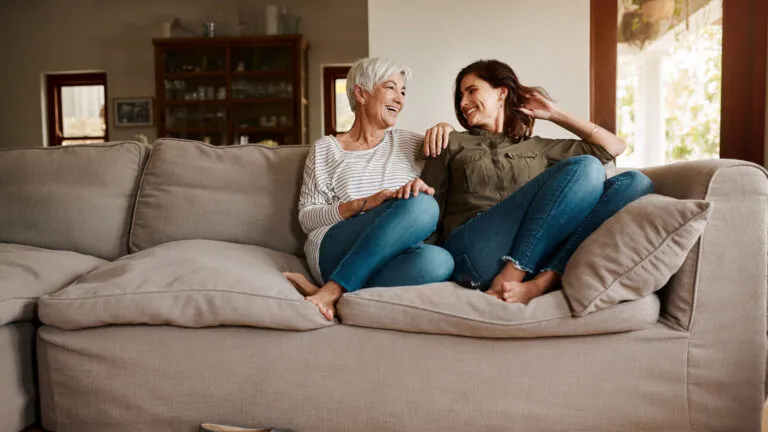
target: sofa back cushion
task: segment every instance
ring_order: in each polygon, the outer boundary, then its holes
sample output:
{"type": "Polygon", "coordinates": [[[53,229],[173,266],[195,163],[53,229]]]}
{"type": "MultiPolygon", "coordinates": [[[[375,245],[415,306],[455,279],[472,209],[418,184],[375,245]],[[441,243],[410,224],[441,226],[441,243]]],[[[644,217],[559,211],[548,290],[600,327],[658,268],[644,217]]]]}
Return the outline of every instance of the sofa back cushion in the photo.
{"type": "Polygon", "coordinates": [[[257,145],[217,147],[200,142],[174,139],[160,139],[155,142],[141,182],[130,240],[130,249],[134,252],[172,241],[199,239],[231,242],[260,246],[301,256],[305,238],[298,221],[298,198],[308,146],[288,146],[273,148],[257,145]]]}
{"type": "Polygon", "coordinates": [[[112,143],[40,148],[0,149],[0,243],[13,243],[49,249],[72,251],[105,259],[113,260],[127,253],[129,227],[140,176],[148,152],[146,146],[133,142],[114,142],[112,143]]]}

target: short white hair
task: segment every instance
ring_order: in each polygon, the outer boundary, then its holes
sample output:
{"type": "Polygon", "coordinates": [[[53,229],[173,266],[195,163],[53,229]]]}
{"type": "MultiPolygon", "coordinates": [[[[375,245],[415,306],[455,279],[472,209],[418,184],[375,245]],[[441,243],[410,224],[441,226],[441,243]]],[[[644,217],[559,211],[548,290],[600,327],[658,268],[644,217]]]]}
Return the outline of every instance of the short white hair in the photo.
{"type": "Polygon", "coordinates": [[[351,67],[347,76],[346,89],[351,110],[355,112],[357,107],[357,103],[355,95],[355,89],[358,85],[370,92],[373,92],[373,88],[390,76],[398,72],[403,76],[403,80],[405,84],[411,75],[411,71],[408,66],[399,64],[389,59],[380,57],[373,58],[363,58],[356,60],[351,67]]]}

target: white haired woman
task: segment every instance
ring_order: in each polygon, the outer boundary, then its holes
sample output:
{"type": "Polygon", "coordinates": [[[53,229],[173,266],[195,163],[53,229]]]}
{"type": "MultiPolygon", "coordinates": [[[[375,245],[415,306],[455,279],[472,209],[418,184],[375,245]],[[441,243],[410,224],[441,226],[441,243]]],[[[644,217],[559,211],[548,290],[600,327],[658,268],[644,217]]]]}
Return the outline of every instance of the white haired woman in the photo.
{"type": "Polygon", "coordinates": [[[344,293],[370,287],[417,285],[448,280],[453,271],[453,258],[448,252],[437,246],[421,243],[436,230],[439,213],[438,205],[432,197],[435,191],[419,178],[424,164],[422,149],[424,137],[419,134],[393,128],[406,100],[405,88],[411,70],[385,58],[364,58],[353,63],[347,78],[347,95],[356,119],[349,131],[339,135],[322,137],[313,144],[306,162],[299,204],[299,221],[308,237],[305,250],[314,278],[324,283],[320,288],[298,273],[284,274],[309,301],[315,304],[326,319],[331,320],[335,317],[335,304],[344,293]]]}

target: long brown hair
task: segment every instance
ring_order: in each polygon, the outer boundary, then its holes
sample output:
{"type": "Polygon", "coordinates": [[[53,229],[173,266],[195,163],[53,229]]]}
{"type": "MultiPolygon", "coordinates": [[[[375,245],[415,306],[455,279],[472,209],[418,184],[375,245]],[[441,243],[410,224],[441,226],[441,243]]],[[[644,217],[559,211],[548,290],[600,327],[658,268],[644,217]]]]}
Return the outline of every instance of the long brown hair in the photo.
{"type": "Polygon", "coordinates": [[[521,84],[515,73],[510,66],[497,60],[479,60],[463,68],[456,77],[454,92],[454,106],[456,115],[459,122],[465,129],[471,129],[460,107],[462,98],[461,82],[465,76],[473,74],[490,84],[494,88],[506,87],[508,91],[505,101],[504,116],[504,133],[517,142],[529,138],[532,133],[535,121],[534,117],[522,113],[519,108],[527,103],[532,93],[537,92],[551,101],[549,94],[542,87],[528,87],[521,84]]]}

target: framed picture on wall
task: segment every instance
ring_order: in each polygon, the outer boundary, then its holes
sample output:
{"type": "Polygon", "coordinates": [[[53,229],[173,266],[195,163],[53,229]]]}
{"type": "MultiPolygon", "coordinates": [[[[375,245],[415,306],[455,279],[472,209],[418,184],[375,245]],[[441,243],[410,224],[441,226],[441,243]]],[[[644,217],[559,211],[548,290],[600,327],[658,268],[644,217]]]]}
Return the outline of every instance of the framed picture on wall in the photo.
{"type": "Polygon", "coordinates": [[[153,106],[153,98],[150,97],[146,98],[117,98],[113,99],[113,107],[114,123],[115,127],[142,127],[154,125],[153,106]]]}

